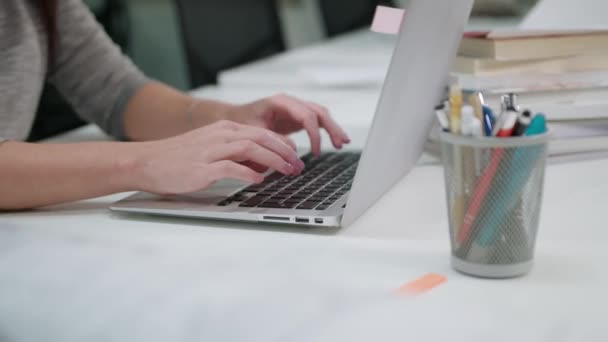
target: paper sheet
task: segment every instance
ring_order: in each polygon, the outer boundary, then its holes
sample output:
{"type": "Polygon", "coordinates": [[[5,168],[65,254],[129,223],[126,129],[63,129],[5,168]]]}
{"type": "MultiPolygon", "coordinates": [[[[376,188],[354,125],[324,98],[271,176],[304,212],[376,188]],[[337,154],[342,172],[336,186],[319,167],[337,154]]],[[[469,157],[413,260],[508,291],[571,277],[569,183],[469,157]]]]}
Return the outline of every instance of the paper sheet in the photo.
{"type": "Polygon", "coordinates": [[[371,30],[379,33],[394,34],[398,33],[401,27],[405,13],[405,10],[401,9],[388,7],[384,6],[378,6],[376,11],[372,25],[371,30]]]}

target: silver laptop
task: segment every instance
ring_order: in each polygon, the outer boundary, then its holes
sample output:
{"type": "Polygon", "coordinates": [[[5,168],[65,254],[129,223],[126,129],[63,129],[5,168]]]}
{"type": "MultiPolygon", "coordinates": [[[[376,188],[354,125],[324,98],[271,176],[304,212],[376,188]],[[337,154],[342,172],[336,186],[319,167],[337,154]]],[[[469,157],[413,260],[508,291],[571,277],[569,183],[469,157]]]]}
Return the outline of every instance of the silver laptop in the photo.
{"type": "Polygon", "coordinates": [[[183,195],[167,196],[139,193],[112,205],[110,209],[114,211],[238,221],[258,222],[330,227],[347,226],[360,216],[397,182],[413,168],[421,154],[433,120],[433,108],[445,93],[450,64],[456,53],[464,28],[472,7],[473,0],[411,0],[403,23],[371,128],[363,152],[326,152],[319,157],[303,156],[306,166],[301,176],[284,176],[278,173],[270,173],[262,184],[249,185],[230,180],[221,181],[205,191],[183,195]]]}

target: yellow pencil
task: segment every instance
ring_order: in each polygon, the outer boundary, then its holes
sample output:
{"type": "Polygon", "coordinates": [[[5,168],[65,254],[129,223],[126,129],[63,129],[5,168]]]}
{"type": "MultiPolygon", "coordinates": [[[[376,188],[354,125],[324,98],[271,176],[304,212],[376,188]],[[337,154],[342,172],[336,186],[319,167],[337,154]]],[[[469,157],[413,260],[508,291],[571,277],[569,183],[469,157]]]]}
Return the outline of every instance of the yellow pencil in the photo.
{"type": "MultiPolygon", "coordinates": [[[[454,228],[453,231],[457,234],[464,221],[465,201],[464,175],[463,162],[462,146],[455,145],[453,146],[454,158],[454,170],[455,196],[452,211],[452,224],[454,228]]],[[[462,111],[463,97],[461,88],[457,85],[452,85],[450,88],[450,124],[451,132],[454,134],[460,135],[462,131],[462,111]]]]}
{"type": "Polygon", "coordinates": [[[455,84],[450,87],[450,116],[451,132],[455,134],[461,134],[461,110],[463,103],[463,98],[462,91],[459,85],[455,84]]]}

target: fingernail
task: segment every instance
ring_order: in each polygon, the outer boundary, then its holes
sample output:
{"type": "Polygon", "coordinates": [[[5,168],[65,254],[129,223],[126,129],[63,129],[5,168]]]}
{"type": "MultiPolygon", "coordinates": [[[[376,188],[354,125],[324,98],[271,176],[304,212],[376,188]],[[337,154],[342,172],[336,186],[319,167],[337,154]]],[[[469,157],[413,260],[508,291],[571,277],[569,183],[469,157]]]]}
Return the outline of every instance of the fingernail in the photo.
{"type": "Polygon", "coordinates": [[[295,167],[293,165],[286,163],[285,163],[282,168],[281,172],[288,175],[293,173],[295,171],[295,167]]]}
{"type": "Polygon", "coordinates": [[[303,167],[304,169],[304,164],[300,159],[296,158],[289,163],[295,168],[296,171],[302,171],[303,167]]]}

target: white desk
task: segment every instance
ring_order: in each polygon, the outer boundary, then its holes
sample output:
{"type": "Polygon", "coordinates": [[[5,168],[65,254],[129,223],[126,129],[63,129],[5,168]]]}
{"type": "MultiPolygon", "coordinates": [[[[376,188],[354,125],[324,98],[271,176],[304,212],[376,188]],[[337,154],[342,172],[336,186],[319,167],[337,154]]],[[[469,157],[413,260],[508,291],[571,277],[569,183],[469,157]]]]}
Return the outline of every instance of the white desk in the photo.
{"type": "MultiPolygon", "coordinates": [[[[424,341],[607,341],[608,334],[604,318],[607,312],[608,261],[608,212],[604,209],[608,191],[608,183],[602,181],[608,172],[608,159],[574,164],[561,164],[548,167],[535,270],[524,278],[496,281],[482,280],[460,275],[450,269],[442,169],[434,163],[419,165],[351,227],[338,230],[302,229],[144,216],[122,216],[109,213],[106,208],[122,194],[28,212],[0,214],[0,341],[370,341],[405,341],[409,338],[424,341]],[[399,286],[430,271],[448,275],[449,282],[416,298],[400,297],[394,293],[399,286]]],[[[326,103],[360,145],[377,99],[375,91],[294,89],[290,93],[326,103]]],[[[273,93],[276,89],[206,88],[197,95],[242,102],[273,93]]],[[[88,127],[62,139],[70,141],[102,138],[98,130],[88,127]]],[[[298,143],[305,143],[305,136],[298,135],[298,143]]]]}

